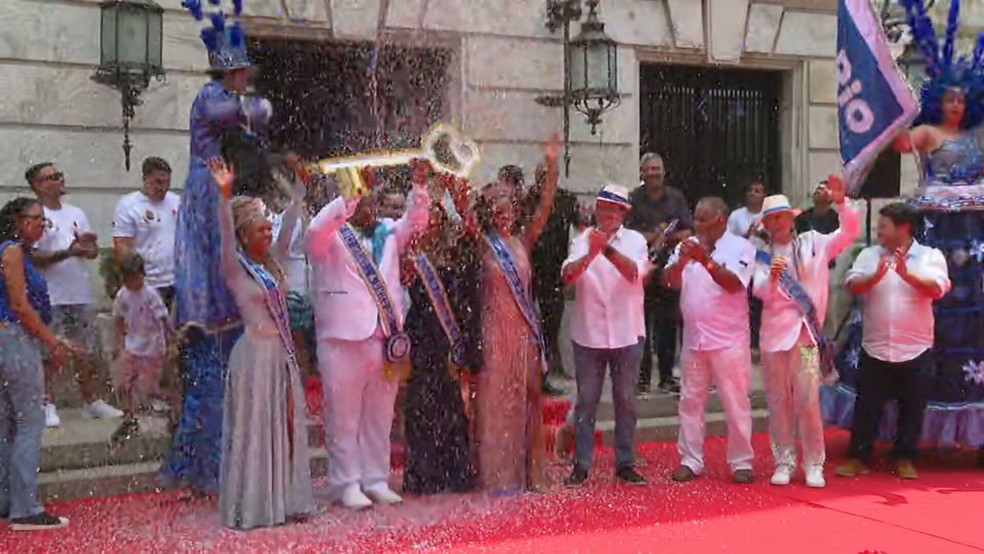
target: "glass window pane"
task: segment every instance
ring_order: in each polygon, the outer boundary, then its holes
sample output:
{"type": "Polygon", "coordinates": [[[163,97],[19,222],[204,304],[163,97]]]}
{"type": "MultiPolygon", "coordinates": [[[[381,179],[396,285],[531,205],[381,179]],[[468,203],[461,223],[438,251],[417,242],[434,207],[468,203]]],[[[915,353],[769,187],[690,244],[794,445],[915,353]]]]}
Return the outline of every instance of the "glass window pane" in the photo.
{"type": "Polygon", "coordinates": [[[571,59],[570,70],[572,91],[576,92],[584,90],[587,81],[585,62],[585,52],[583,48],[578,45],[572,45],[570,51],[571,59]]]}
{"type": "Polygon", "coordinates": [[[149,63],[154,66],[162,67],[162,14],[158,13],[150,13],[148,16],[148,49],[149,63]]]}
{"type": "Polygon", "coordinates": [[[117,50],[116,29],[117,13],[115,9],[103,9],[101,16],[101,64],[111,64],[117,62],[117,50]]]}
{"type": "Polygon", "coordinates": [[[122,10],[120,14],[119,23],[120,56],[122,61],[128,64],[136,64],[141,65],[147,62],[147,24],[145,15],[143,11],[122,10]]]}

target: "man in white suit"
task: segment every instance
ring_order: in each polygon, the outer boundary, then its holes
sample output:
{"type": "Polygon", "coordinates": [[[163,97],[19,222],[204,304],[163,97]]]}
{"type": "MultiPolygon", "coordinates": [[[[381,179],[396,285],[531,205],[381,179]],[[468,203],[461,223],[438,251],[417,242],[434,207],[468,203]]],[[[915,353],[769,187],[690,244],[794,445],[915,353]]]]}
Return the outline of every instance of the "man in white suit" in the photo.
{"type": "MultiPolygon", "coordinates": [[[[329,483],[333,499],[352,509],[365,509],[374,503],[393,504],[403,501],[387,484],[390,466],[390,436],[398,387],[396,377],[383,369],[386,362],[398,362],[408,354],[408,344],[402,331],[404,315],[400,278],[400,257],[413,235],[427,226],[430,201],[426,188],[426,178],[416,178],[406,213],[397,221],[376,219],[376,198],[372,196],[350,199],[336,198],[312,220],[306,235],[308,255],[314,270],[314,289],[312,293],[316,319],[318,361],[325,397],[324,416],[329,462],[329,483]]],[[[424,167],[418,166],[416,173],[426,175],[424,167]]]]}

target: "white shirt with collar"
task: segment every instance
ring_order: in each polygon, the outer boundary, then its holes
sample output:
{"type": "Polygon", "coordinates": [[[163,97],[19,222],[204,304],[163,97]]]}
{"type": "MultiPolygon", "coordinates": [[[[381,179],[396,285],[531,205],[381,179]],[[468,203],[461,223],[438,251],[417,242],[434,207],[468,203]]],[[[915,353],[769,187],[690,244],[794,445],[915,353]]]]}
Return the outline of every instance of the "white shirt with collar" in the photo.
{"type": "MultiPolygon", "coordinates": [[[[645,237],[641,233],[621,227],[609,242],[610,246],[638,265],[638,275],[635,281],[630,282],[621,274],[613,263],[601,253],[596,256],[575,282],[576,292],[575,305],[570,338],[579,346],[598,349],[616,349],[636,345],[645,334],[644,297],[643,280],[648,267],[648,249],[645,237]]],[[[589,228],[581,233],[573,240],[568,258],[564,261],[563,268],[588,254],[590,233],[593,228],[589,228]]]]}
{"type": "MultiPolygon", "coordinates": [[[[749,311],[747,289],[754,271],[756,249],[747,239],[726,232],[717,242],[711,256],[711,260],[735,274],[745,287],[740,292],[730,293],[716,283],[703,265],[691,260],[683,270],[680,304],[684,322],[683,329],[683,348],[693,350],[713,350],[738,346],[748,346],[750,342],[749,311]]],[[[674,265],[679,258],[680,250],[678,245],[667,265],[674,265]]]]}
{"type": "MultiPolygon", "coordinates": [[[[934,330],[933,299],[917,290],[902,279],[891,267],[878,283],[863,296],[863,333],[862,346],[867,354],[874,358],[892,363],[899,363],[914,359],[933,346],[934,330]]],[[[922,245],[914,240],[907,254],[907,268],[910,274],[934,280],[947,293],[950,287],[947,264],[943,253],[938,249],[922,245]]],[[[877,245],[863,249],[845,277],[846,284],[869,277],[876,272],[882,256],[891,255],[887,249],[877,245]]]]}
{"type": "MultiPolygon", "coordinates": [[[[793,243],[785,247],[771,246],[763,248],[774,256],[783,255],[789,260],[787,268],[807,293],[815,306],[820,325],[824,323],[828,304],[830,273],[829,261],[837,258],[843,251],[854,243],[860,232],[860,217],[852,207],[846,205],[839,210],[841,226],[832,234],[823,234],[813,231],[800,234],[793,243]],[[792,249],[793,245],[798,246],[794,256],[792,249]]],[[[757,262],[753,282],[753,294],[763,301],[763,308],[760,338],[760,349],[765,352],[777,352],[790,350],[795,346],[806,323],[806,319],[797,303],[784,292],[779,284],[770,278],[771,268],[767,265],[757,262]]]]}

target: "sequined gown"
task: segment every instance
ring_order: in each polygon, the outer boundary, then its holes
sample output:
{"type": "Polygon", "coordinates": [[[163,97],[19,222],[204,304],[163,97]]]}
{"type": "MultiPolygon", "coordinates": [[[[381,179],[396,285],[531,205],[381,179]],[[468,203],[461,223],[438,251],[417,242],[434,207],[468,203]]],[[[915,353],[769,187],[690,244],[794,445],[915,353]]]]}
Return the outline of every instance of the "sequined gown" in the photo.
{"type": "Polygon", "coordinates": [[[223,279],[220,267],[221,238],[217,216],[219,197],[217,187],[206,165],[210,158],[221,156],[221,141],[224,133],[248,127],[252,131],[262,131],[270,115],[269,103],[259,98],[243,99],[223,87],[218,80],[211,80],[201,89],[192,106],[190,118],[190,162],[177,221],[175,251],[175,322],[177,328],[186,330],[187,342],[180,352],[184,389],[181,418],[173,436],[171,448],[160,471],[167,479],[187,482],[201,492],[213,493],[218,491],[224,375],[232,347],[243,331],[238,309],[223,279]]]}
{"type": "MultiPolygon", "coordinates": [[[[484,368],[479,375],[477,403],[477,430],[479,474],[481,487],[492,494],[520,492],[531,487],[543,487],[545,448],[541,411],[541,353],[535,337],[513,297],[513,292],[491,249],[483,244],[483,294],[482,317],[484,368]]],[[[511,250],[522,281],[528,290],[531,285],[531,267],[527,251],[520,239],[513,237],[505,241],[511,250]]]]}
{"type": "MultiPolygon", "coordinates": [[[[405,432],[408,450],[403,489],[412,494],[434,494],[444,492],[464,492],[474,487],[476,477],[472,460],[472,439],[469,435],[469,423],[461,393],[460,381],[450,368],[451,345],[418,273],[409,287],[411,303],[405,326],[413,345],[411,352],[412,372],[408,383],[405,410],[405,432]]],[[[461,370],[473,372],[482,368],[481,335],[481,266],[476,254],[476,246],[469,241],[452,261],[453,265],[435,268],[443,283],[452,309],[464,339],[458,359],[462,365],[461,370]]]]}
{"type": "MultiPolygon", "coordinates": [[[[245,331],[232,348],[225,387],[219,508],[223,524],[234,529],[247,529],[285,524],[288,517],[305,515],[314,511],[303,389],[297,365],[290,360],[275,319],[268,306],[268,290],[250,275],[242,264],[236,250],[231,209],[227,201],[222,207],[223,250],[221,267],[224,277],[242,315],[245,331]]],[[[273,254],[281,264],[286,260],[289,240],[302,205],[298,200],[285,213],[286,240],[278,241],[273,254]]],[[[284,302],[283,335],[291,337],[284,302]]],[[[273,294],[286,295],[286,291],[274,289],[273,294]]]]}
{"type": "MultiPolygon", "coordinates": [[[[934,304],[935,332],[934,356],[935,366],[924,419],[922,438],[924,443],[945,447],[960,445],[971,447],[984,446],[984,278],[984,157],[981,146],[971,132],[956,139],[946,139],[940,148],[926,156],[923,162],[925,169],[924,179],[911,202],[923,213],[923,224],[917,239],[920,243],[940,249],[947,258],[952,289],[946,296],[934,304]]],[[[851,427],[861,345],[861,310],[856,298],[849,323],[846,327],[847,340],[837,359],[841,383],[820,390],[825,421],[844,427],[851,427]]],[[[887,408],[881,427],[882,438],[888,439],[895,435],[895,403],[887,408]]]]}

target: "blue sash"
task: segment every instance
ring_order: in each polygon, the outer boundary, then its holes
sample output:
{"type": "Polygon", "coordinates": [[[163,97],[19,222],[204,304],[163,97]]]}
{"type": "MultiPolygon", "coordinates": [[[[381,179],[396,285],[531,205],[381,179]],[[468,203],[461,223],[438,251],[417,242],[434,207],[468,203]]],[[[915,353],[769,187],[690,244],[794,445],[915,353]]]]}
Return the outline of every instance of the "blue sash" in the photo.
{"type": "Polygon", "coordinates": [[[541,369],[545,375],[548,369],[545,358],[546,348],[544,339],[540,329],[538,316],[529,291],[523,284],[509,248],[499,235],[491,232],[486,232],[483,236],[494,254],[499,266],[506,278],[520,311],[526,320],[540,348],[541,369]]]}
{"type": "MultiPolygon", "coordinates": [[[[834,360],[835,354],[835,344],[827,338],[820,323],[816,308],[807,292],[802,286],[790,273],[787,267],[780,275],[779,284],[782,290],[796,303],[806,320],[808,329],[817,345],[820,360],[819,367],[822,375],[826,377],[835,374],[834,360]]],[[[772,256],[767,252],[759,250],[756,255],[757,261],[767,266],[771,266],[772,256]]],[[[794,252],[799,246],[798,240],[794,245],[794,252]]]]}
{"type": "Polygon", "coordinates": [[[280,339],[287,353],[289,367],[286,385],[288,411],[287,428],[290,456],[293,460],[296,429],[295,428],[295,413],[296,407],[294,403],[293,378],[290,374],[290,368],[299,372],[293,338],[291,333],[289,317],[285,297],[281,292],[280,286],[276,279],[261,265],[250,260],[240,253],[239,258],[240,262],[253,279],[266,291],[265,300],[269,312],[276,323],[280,339]]]}
{"type": "Polygon", "coordinates": [[[462,347],[463,341],[463,335],[456,319],[446,290],[437,272],[423,253],[418,253],[413,258],[414,264],[433,306],[436,315],[451,345],[451,358],[453,363],[460,367],[464,366],[462,361],[463,355],[462,347]]]}
{"type": "Polygon", "coordinates": [[[361,245],[352,228],[347,223],[339,230],[339,234],[345,247],[354,260],[359,271],[361,277],[367,286],[380,312],[380,320],[384,334],[387,338],[402,333],[402,328],[391,296],[385,282],[382,278],[373,260],[361,245]]]}

